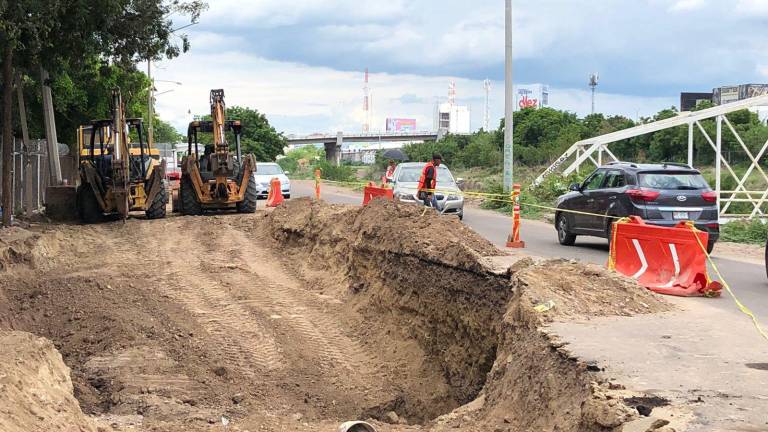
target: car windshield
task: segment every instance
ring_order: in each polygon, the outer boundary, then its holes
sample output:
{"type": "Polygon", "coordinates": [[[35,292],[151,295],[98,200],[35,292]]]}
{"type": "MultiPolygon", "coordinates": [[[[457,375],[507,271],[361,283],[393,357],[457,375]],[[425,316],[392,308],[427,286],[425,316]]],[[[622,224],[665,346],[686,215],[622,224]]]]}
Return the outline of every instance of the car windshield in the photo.
{"type": "Polygon", "coordinates": [[[705,179],[699,173],[681,172],[677,173],[671,172],[648,172],[639,174],[639,180],[640,186],[657,189],[668,190],[693,190],[708,189],[709,187],[705,179]]]}
{"type": "Polygon", "coordinates": [[[279,165],[273,164],[257,164],[256,175],[278,175],[283,174],[283,170],[279,165]]]}
{"type": "MultiPolygon", "coordinates": [[[[409,166],[401,168],[396,182],[418,183],[423,170],[423,166],[409,166]]],[[[437,183],[444,186],[455,186],[455,183],[451,174],[448,168],[442,165],[438,167],[437,183]]]]}

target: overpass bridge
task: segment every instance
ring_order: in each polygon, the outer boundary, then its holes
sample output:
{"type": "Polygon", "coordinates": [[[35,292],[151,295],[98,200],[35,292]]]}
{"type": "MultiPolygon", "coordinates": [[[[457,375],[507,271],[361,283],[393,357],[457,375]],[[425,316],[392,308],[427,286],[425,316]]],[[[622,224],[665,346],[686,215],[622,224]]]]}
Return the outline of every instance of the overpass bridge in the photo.
{"type": "Polygon", "coordinates": [[[288,136],[287,141],[288,145],[301,145],[324,144],[326,153],[326,159],[331,162],[339,163],[341,156],[341,150],[343,142],[356,142],[375,143],[390,142],[429,141],[441,139],[446,134],[442,131],[411,131],[409,132],[384,132],[362,133],[349,133],[339,132],[335,134],[316,134],[304,136],[288,136]]]}

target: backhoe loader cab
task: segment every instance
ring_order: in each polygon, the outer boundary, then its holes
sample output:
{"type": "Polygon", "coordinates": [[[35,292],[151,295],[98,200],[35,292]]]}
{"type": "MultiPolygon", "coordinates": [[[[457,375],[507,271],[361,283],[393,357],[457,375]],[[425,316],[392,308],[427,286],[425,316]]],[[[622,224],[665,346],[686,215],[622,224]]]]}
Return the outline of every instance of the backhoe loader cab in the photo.
{"type": "Polygon", "coordinates": [[[182,172],[178,203],[174,201],[174,210],[187,215],[198,215],[209,209],[234,209],[242,213],[255,213],[258,193],[256,182],[252,174],[255,170],[255,158],[250,154],[243,156],[240,143],[241,133],[241,123],[236,120],[225,120],[224,90],[212,90],[210,95],[211,111],[211,120],[190,122],[188,130],[188,151],[181,164],[182,172]],[[200,154],[199,133],[209,133],[213,135],[212,143],[204,146],[203,154],[200,154]],[[232,153],[226,140],[226,133],[231,131],[235,139],[235,154],[232,153]]]}
{"type": "Polygon", "coordinates": [[[89,126],[79,128],[79,164],[80,184],[77,189],[77,208],[80,219],[87,223],[99,222],[109,215],[117,215],[125,219],[130,211],[144,211],[148,219],[164,218],[168,201],[167,182],[165,178],[165,163],[159,159],[159,152],[155,151],[157,158],[153,157],[153,151],[143,142],[142,119],[126,119],[119,89],[114,89],[112,97],[112,119],[96,120],[89,126]],[[129,137],[130,131],[134,131],[139,140],[130,143],[129,137]]]}

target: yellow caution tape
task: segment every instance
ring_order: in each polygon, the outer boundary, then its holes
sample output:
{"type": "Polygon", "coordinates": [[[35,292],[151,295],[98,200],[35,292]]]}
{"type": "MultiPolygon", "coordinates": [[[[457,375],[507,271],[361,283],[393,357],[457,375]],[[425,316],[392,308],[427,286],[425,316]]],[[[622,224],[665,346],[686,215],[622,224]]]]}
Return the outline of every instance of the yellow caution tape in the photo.
{"type": "Polygon", "coordinates": [[[751,319],[754,326],[758,332],[764,339],[768,340],[768,335],[761,325],[758,319],[754,313],[737,298],[730,286],[724,278],[716,265],[708,253],[706,248],[699,237],[696,233],[696,228],[691,224],[687,224],[694,232],[694,236],[697,240],[697,242],[705,255],[709,263],[717,275],[720,282],[734,301],[740,311],[746,315],[751,319]]]}

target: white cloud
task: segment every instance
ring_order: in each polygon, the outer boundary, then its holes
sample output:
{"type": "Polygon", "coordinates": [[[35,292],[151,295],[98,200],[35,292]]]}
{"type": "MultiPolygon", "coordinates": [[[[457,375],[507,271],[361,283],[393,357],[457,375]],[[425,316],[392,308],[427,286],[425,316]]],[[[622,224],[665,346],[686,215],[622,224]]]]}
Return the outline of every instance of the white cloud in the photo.
{"type": "MultiPolygon", "coordinates": [[[[205,114],[208,110],[208,94],[211,88],[225,88],[226,104],[252,107],[264,113],[284,132],[302,134],[317,132],[360,131],[364,117],[362,106],[362,73],[337,71],[333,69],[267,60],[233,51],[218,53],[191,53],[160,65],[155,74],[158,79],[180,81],[183,85],[174,88],[173,92],[158,96],[157,112],[183,132],[194,114],[205,114]]],[[[435,101],[446,100],[449,80],[456,80],[458,103],[469,104],[472,114],[472,127],[478,129],[482,123],[484,92],[481,81],[440,76],[377,73],[370,76],[372,95],[372,130],[383,130],[386,117],[416,118],[418,129],[432,129],[435,101]]],[[[675,103],[674,98],[651,98],[599,93],[597,99],[598,110],[607,114],[621,114],[633,118],[650,115],[675,103]]],[[[550,99],[552,107],[587,115],[590,109],[590,95],[587,90],[550,88],[550,99]]],[[[492,82],[491,102],[492,127],[496,127],[503,114],[503,82],[492,82]]]]}
{"type": "Polygon", "coordinates": [[[768,1],[764,0],[738,0],[735,6],[735,10],[741,14],[753,17],[763,17],[768,16],[768,1]]]}
{"type": "Polygon", "coordinates": [[[700,9],[706,5],[705,0],[677,0],[670,6],[669,10],[675,12],[683,12],[695,10],[700,9]]]}
{"type": "Polygon", "coordinates": [[[404,0],[370,1],[344,0],[241,0],[216,0],[210,3],[210,9],[202,19],[237,26],[243,25],[259,28],[271,28],[297,24],[322,18],[345,22],[354,22],[364,20],[384,20],[400,17],[409,10],[408,3],[404,0]]]}

